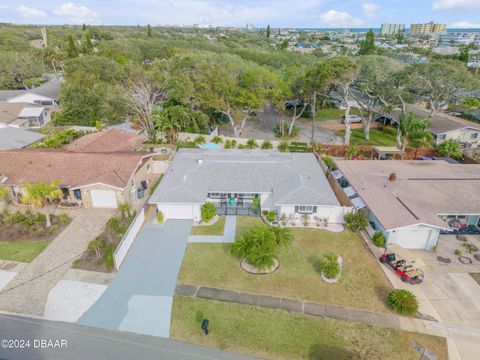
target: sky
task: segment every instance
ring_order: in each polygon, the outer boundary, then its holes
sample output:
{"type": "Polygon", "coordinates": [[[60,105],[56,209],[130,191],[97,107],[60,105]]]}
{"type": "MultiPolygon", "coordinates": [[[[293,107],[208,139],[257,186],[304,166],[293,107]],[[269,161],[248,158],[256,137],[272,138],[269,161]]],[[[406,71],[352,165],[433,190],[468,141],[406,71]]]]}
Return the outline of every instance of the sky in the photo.
{"type": "Polygon", "coordinates": [[[269,25],[273,27],[317,27],[321,28],[336,27],[378,27],[383,23],[399,23],[406,24],[433,21],[447,24],[449,28],[480,28],[480,0],[118,0],[114,1],[100,0],[0,0],[0,22],[23,24],[63,24],[146,25],[207,25],[244,27],[247,23],[262,27],[269,25]]]}

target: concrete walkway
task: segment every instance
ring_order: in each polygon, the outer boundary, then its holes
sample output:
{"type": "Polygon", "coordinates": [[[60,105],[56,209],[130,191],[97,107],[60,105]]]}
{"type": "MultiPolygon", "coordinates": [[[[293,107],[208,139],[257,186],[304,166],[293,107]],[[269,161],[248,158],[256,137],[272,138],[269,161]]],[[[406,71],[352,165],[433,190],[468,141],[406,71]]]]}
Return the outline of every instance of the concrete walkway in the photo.
{"type": "Polygon", "coordinates": [[[87,248],[89,242],[100,234],[107,220],[112,214],[112,210],[98,209],[78,209],[68,213],[73,219],[67,228],[60,234],[30,263],[21,270],[0,292],[0,310],[22,314],[43,315],[47,299],[50,291],[70,268],[74,260],[80,256],[87,248]]]}
{"type": "Polygon", "coordinates": [[[224,234],[219,236],[207,235],[190,235],[188,241],[189,242],[214,243],[220,243],[224,242],[228,243],[232,243],[235,241],[236,225],[236,216],[227,215],[225,221],[224,234]]]}
{"type": "Polygon", "coordinates": [[[79,320],[79,324],[115,330],[119,330],[163,337],[169,337],[172,301],[177,277],[181,264],[192,224],[191,220],[167,220],[163,225],[153,224],[150,220],[139,232],[117,275],[100,298],[79,320]]]}

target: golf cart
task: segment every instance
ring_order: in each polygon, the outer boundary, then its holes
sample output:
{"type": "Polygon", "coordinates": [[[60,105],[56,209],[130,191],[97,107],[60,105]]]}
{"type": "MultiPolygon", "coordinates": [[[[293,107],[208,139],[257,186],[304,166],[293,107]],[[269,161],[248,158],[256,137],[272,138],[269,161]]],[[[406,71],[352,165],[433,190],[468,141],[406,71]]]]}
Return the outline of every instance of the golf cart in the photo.
{"type": "Polygon", "coordinates": [[[400,258],[394,253],[388,253],[386,252],[379,258],[380,262],[384,264],[397,274],[401,279],[403,281],[412,284],[419,284],[423,282],[424,277],[424,273],[420,269],[416,268],[413,264],[409,263],[404,259],[400,258]]]}

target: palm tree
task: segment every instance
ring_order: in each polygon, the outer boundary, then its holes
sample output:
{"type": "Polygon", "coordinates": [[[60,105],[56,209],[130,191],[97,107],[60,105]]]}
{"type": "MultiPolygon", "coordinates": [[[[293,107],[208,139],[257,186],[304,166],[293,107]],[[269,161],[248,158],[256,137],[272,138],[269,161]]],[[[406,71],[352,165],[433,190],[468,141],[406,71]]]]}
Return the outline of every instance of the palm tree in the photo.
{"type": "Polygon", "coordinates": [[[277,245],[275,235],[271,229],[271,228],[263,226],[258,226],[253,228],[244,235],[236,239],[231,248],[231,254],[238,258],[243,259],[249,264],[260,270],[264,270],[269,268],[275,264],[278,246],[277,245]]]}
{"type": "MultiPolygon", "coordinates": [[[[23,186],[24,190],[24,194],[22,198],[23,203],[31,205],[35,207],[43,207],[48,205],[53,208],[51,212],[53,213],[56,205],[54,201],[62,196],[62,191],[58,187],[58,181],[53,181],[49,183],[41,181],[36,183],[29,184],[27,183],[23,186]]],[[[46,226],[51,227],[50,209],[46,213],[46,226]]]]}
{"type": "Polygon", "coordinates": [[[291,232],[290,229],[286,228],[287,227],[273,226],[275,227],[271,227],[271,229],[275,236],[275,241],[278,246],[283,247],[285,248],[290,246],[293,240],[293,237],[291,232]]]}
{"type": "Polygon", "coordinates": [[[426,143],[431,140],[432,136],[428,130],[430,123],[427,119],[422,120],[416,119],[413,112],[409,112],[407,113],[403,113],[400,117],[400,124],[398,130],[397,136],[397,140],[400,139],[402,154],[402,159],[404,158],[405,150],[410,140],[415,140],[426,143]]]}

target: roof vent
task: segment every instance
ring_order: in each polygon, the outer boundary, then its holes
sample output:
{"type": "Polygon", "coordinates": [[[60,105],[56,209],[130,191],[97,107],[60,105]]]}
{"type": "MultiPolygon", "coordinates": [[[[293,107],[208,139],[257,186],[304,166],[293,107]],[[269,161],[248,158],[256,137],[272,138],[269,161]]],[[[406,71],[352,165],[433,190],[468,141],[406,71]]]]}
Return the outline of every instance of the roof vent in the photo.
{"type": "Polygon", "coordinates": [[[197,160],[198,164],[201,165],[203,164],[203,158],[201,157],[200,156],[197,160]]]}
{"type": "Polygon", "coordinates": [[[396,181],[397,176],[396,175],[395,173],[391,173],[389,176],[389,180],[392,182],[396,181]]]}

